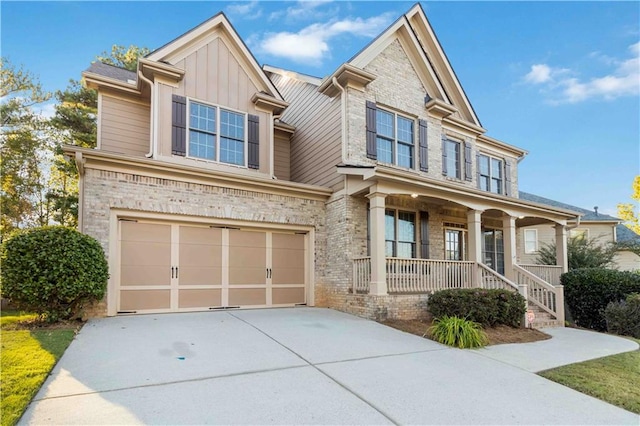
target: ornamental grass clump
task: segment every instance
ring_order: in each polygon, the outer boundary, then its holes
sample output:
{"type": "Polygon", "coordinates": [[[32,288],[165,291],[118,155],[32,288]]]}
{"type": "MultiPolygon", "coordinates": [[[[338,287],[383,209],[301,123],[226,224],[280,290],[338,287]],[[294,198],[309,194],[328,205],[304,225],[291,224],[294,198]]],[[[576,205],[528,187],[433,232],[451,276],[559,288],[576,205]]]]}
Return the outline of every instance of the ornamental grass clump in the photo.
{"type": "Polygon", "coordinates": [[[444,316],[434,320],[433,324],[428,331],[432,338],[440,343],[459,348],[474,348],[483,347],[488,344],[488,338],[480,324],[466,319],[454,316],[444,316]]]}

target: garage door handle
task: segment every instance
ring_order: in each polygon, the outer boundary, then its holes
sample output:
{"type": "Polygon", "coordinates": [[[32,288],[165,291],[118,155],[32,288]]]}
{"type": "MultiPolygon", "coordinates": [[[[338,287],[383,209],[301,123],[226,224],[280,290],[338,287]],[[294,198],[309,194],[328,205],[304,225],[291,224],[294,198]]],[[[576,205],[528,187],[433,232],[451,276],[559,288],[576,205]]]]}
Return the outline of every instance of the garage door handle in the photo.
{"type": "Polygon", "coordinates": [[[271,268],[267,268],[266,270],[266,274],[267,274],[266,278],[272,278],[272,270],[271,268]]]}
{"type": "Polygon", "coordinates": [[[174,278],[174,267],[171,267],[171,278],[174,278]]]}
{"type": "Polygon", "coordinates": [[[180,268],[176,267],[175,268],[175,277],[177,280],[178,276],[178,269],[180,268]]]}

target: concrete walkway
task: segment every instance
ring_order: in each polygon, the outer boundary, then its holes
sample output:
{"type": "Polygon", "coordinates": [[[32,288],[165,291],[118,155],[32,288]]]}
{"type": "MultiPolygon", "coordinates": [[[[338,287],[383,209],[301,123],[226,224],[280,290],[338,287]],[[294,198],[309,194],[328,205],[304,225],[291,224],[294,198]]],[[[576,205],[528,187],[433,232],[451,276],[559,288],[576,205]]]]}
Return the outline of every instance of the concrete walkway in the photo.
{"type": "Polygon", "coordinates": [[[486,353],[454,349],[359,318],[327,309],[294,308],[282,309],[134,316],[94,320],[85,325],[55,368],[21,420],[21,424],[579,424],[639,424],[638,416],[544,379],[522,368],[489,357],[486,353]]]}

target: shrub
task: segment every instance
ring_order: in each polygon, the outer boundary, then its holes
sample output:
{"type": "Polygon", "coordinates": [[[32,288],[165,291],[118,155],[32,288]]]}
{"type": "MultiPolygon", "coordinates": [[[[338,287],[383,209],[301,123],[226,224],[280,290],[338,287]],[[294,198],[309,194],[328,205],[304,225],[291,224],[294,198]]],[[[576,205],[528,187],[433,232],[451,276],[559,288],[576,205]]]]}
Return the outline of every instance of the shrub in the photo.
{"type": "Polygon", "coordinates": [[[608,303],[623,300],[631,293],[640,293],[640,275],[632,272],[612,270],[599,268],[585,268],[567,272],[561,276],[561,282],[564,286],[565,299],[569,308],[572,317],[578,326],[606,332],[607,328],[604,311],[608,303]]]}
{"type": "MultiPolygon", "coordinates": [[[[609,242],[604,244],[594,238],[590,239],[581,235],[572,237],[567,240],[568,269],[571,270],[583,268],[605,268],[611,266],[614,262],[614,258],[619,248],[615,243],[609,242]]],[[[544,243],[539,249],[538,255],[536,259],[536,263],[546,265],[556,265],[556,247],[555,242],[550,244],[544,243]]]]}
{"type": "Polygon", "coordinates": [[[610,302],[605,309],[604,314],[608,331],[616,334],[630,336],[640,339],[640,294],[636,293],[627,296],[626,301],[610,302]]]}
{"type": "Polygon", "coordinates": [[[1,251],[2,267],[0,278],[1,296],[10,299],[18,308],[38,313],[41,319],[50,322],[70,318],[77,313],[84,303],[101,299],[104,295],[108,276],[108,268],[102,248],[95,239],[70,228],[56,226],[31,229],[17,234],[3,242],[1,251]]]}
{"type": "Polygon", "coordinates": [[[453,316],[444,316],[434,320],[433,324],[428,331],[432,338],[440,343],[460,348],[470,348],[483,347],[489,342],[486,334],[478,323],[466,319],[453,316]]]}
{"type": "Polygon", "coordinates": [[[484,325],[491,326],[502,324],[516,327],[520,325],[526,310],[525,301],[520,294],[506,290],[494,289],[489,290],[483,289],[450,289],[436,292],[428,298],[428,309],[434,318],[441,318],[445,316],[455,316],[465,318],[484,325]]]}

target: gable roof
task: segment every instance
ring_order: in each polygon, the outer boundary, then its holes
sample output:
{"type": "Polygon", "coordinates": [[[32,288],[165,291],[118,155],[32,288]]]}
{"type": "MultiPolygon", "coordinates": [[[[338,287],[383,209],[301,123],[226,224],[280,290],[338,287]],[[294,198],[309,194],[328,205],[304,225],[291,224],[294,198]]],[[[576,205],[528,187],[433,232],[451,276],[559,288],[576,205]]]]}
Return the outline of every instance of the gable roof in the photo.
{"type": "Polygon", "coordinates": [[[124,68],[119,67],[97,61],[92,63],[89,68],[84,71],[90,73],[91,73],[103,76],[127,83],[131,84],[135,84],[137,81],[137,73],[124,68]]]}
{"type": "Polygon", "coordinates": [[[246,45],[226,16],[223,12],[219,12],[214,16],[162,46],[146,55],[145,59],[152,61],[171,63],[171,59],[182,52],[195,47],[200,43],[205,42],[210,35],[221,29],[228,35],[235,48],[242,53],[253,73],[258,79],[263,91],[281,101],[285,100],[260,66],[256,58],[246,45]]]}
{"type": "Polygon", "coordinates": [[[362,69],[396,38],[404,40],[406,47],[413,51],[416,56],[420,58],[419,63],[413,65],[423,69],[416,69],[419,75],[423,72],[422,79],[428,78],[433,93],[427,93],[431,97],[437,99],[455,107],[463,118],[482,129],[482,125],[474,110],[451,65],[420,4],[416,3],[408,12],[403,15],[347,62],[347,63],[362,69]]]}
{"type": "Polygon", "coordinates": [[[581,220],[586,221],[620,222],[620,219],[606,214],[598,213],[594,211],[575,206],[529,193],[523,191],[519,191],[519,198],[525,200],[547,205],[576,211],[581,213],[581,220]]]}

